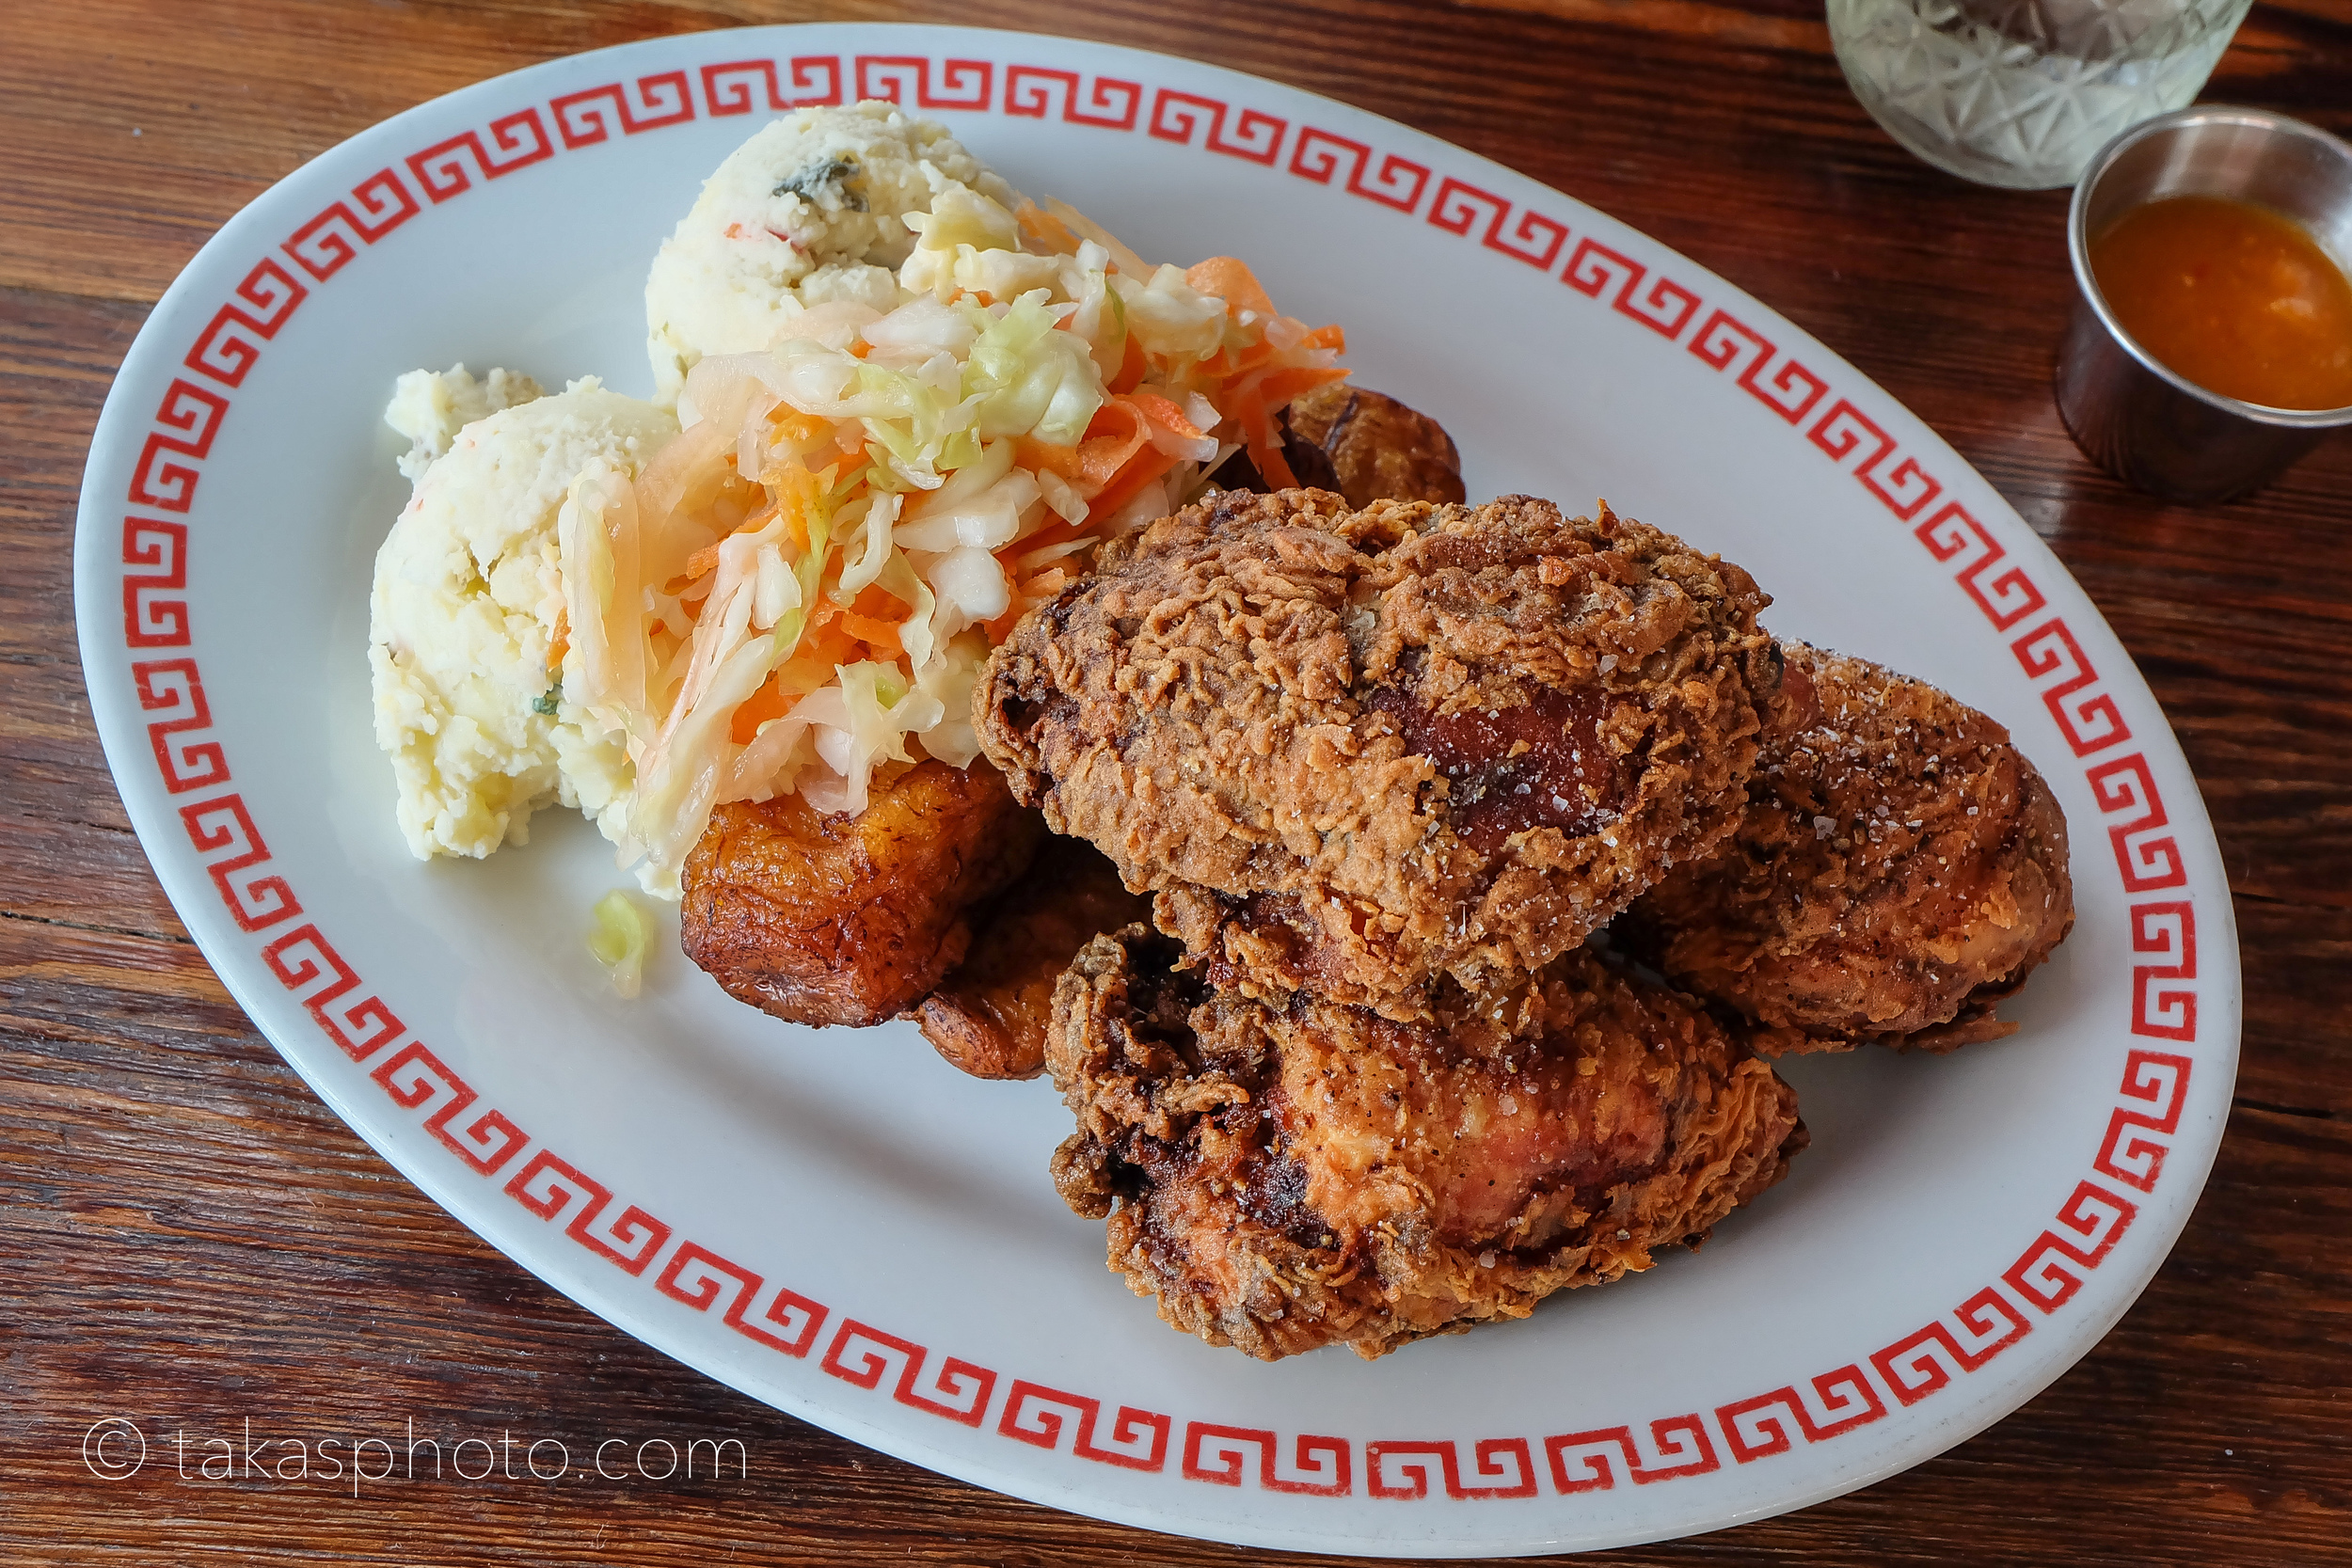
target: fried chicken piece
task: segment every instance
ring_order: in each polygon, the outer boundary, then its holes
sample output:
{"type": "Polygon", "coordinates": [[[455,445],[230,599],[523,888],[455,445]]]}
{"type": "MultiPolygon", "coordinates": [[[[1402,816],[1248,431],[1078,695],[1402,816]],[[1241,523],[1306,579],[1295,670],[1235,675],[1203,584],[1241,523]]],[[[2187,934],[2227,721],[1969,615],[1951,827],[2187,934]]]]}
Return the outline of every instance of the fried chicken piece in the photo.
{"type": "Polygon", "coordinates": [[[1197,973],[1173,970],[1176,945],[1138,926],[1088,945],[1057,992],[1048,1064],[1080,1127],[1054,1156],[1056,1187],[1077,1213],[1108,1219],[1108,1263],[1174,1327],[1267,1360],[1343,1342],[1368,1359],[1422,1338],[1527,1314],[1545,1294],[1648,1268],[1658,1247],[1697,1243],[1733,1209],[1775,1182],[1806,1141],[1792,1090],[1694,1004],[1577,948],[1549,967],[1535,989],[1534,1033],[1470,1041],[1302,994],[1280,1011],[1206,986],[1197,973]]]}
{"type": "Polygon", "coordinates": [[[867,809],[856,814],[819,814],[797,795],[721,805],[683,867],[683,946],[731,995],[791,1022],[865,1026],[902,1014],[962,959],[970,941],[967,910],[1007,886],[1026,867],[1044,833],[1039,816],[1015,803],[998,770],[980,762],[961,769],[932,758],[873,786],[867,809]]]}
{"type": "MultiPolygon", "coordinates": [[[[1043,1071],[1045,1038],[1055,982],[1088,939],[1149,917],[1150,900],[1126,890],[1113,865],[1081,840],[1054,836],[1026,875],[977,918],[978,934],[966,958],[912,1015],[945,1059],[965,1072],[983,1078],[1025,1079],[1043,1071]]],[[[1313,389],[1294,401],[1282,414],[1286,454],[1303,483],[1342,493],[1359,507],[1376,499],[1459,503],[1465,496],[1457,450],[1441,426],[1393,398],[1343,383],[1313,389]]],[[[1245,451],[1235,452],[1218,477],[1231,489],[1267,490],[1245,451]]]]}
{"type": "Polygon", "coordinates": [[[1157,891],[1156,919],[1244,994],[1276,1002],[1301,988],[1412,1022],[1432,1018],[1431,988],[1441,975],[1480,992],[1574,948],[1671,863],[1707,851],[1737,823],[1778,657],[1754,619],[1766,599],[1744,572],[1602,508],[1598,519],[1565,519],[1551,503],[1515,496],[1474,509],[1383,502],[1355,513],[1328,492],[1291,491],[1264,497],[1225,493],[1107,548],[1095,575],[1030,614],[993,657],[975,699],[981,742],[1023,800],[1041,804],[1055,831],[1087,837],[1111,857],[1129,884],[1157,891]]]}
{"type": "Polygon", "coordinates": [[[1096,936],[1148,918],[1149,896],[1126,891],[1113,864],[1082,840],[1050,835],[1022,878],[971,917],[976,932],[965,958],[912,1011],[923,1033],[949,1064],[973,1076],[991,1079],[1027,1079],[1041,1073],[1056,982],[1082,948],[1096,936]]]}
{"type": "Polygon", "coordinates": [[[2074,917],[2065,820],[2051,791],[1999,724],[1933,687],[1866,661],[1787,643],[1791,714],[1786,727],[1769,736],[1738,832],[1709,858],[1677,868],[1613,927],[1611,938],[1684,987],[1762,1025],[1757,1048],[1774,1052],[1841,1050],[1867,1040],[1940,1051],[2013,1032],[1994,1011],[2069,932],[2074,917]]]}
{"type": "Polygon", "coordinates": [[[1441,425],[1392,397],[1340,381],[1302,393],[1283,410],[1284,453],[1301,485],[1338,491],[1359,509],[1383,499],[1459,504],[1467,499],[1458,450],[1441,425]]]}

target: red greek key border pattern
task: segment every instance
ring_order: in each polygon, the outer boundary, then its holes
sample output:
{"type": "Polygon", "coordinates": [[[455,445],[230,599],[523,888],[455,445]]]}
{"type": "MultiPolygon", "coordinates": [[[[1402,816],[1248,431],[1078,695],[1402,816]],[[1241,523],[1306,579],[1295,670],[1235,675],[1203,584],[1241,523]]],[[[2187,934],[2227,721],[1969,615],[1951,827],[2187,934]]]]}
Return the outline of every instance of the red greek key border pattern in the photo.
{"type": "Polygon", "coordinates": [[[301,905],[281,875],[260,869],[273,859],[240,796],[232,793],[183,806],[179,813],[193,847],[200,857],[229,851],[228,857],[208,862],[205,867],[222,900],[242,930],[254,933],[302,913],[301,905]]]}
{"type": "Polygon", "coordinates": [[[1235,116],[1226,101],[1163,87],[1154,95],[1148,128],[1153,137],[1187,145],[1200,145],[1212,151],[1269,166],[1276,164],[1289,126],[1284,119],[1247,106],[1235,116]]]}
{"type": "Polygon", "coordinates": [[[860,100],[882,100],[915,108],[979,111],[990,108],[993,90],[994,65],[989,61],[957,58],[935,61],[929,56],[859,56],[855,58],[856,97],[860,100]],[[938,69],[934,90],[934,66],[938,69]]]}
{"type": "Polygon", "coordinates": [[[436,1107],[423,1117],[422,1126],[479,1175],[493,1175],[530,1141],[507,1116],[495,1109],[485,1109],[453,1132],[451,1125],[480,1100],[476,1091],[437,1059],[421,1041],[412,1040],[370,1073],[370,1078],[404,1109],[418,1110],[431,1101],[436,1107]]]}
{"type": "Polygon", "coordinates": [[[2094,1171],[2144,1194],[2153,1192],[2184,1106],[2191,1064],[2186,1056],[2137,1049],[2128,1056],[2121,1097],[2125,1102],[2111,1113],[2108,1127],[2094,1164],[2094,1171]]]}
{"type": "Polygon", "coordinates": [[[896,1371],[892,1395],[898,1402],[976,1428],[983,1422],[997,1378],[995,1371],[956,1357],[944,1357],[927,1372],[928,1348],[850,1319],[843,1320],[820,1365],[824,1371],[862,1388],[874,1389],[896,1371]]]}
{"type": "Polygon", "coordinates": [[[1736,385],[1792,424],[1801,422],[1827,391],[1827,382],[1792,356],[1777,350],[1772,342],[1721,307],[1714,308],[1690,342],[1688,351],[1717,371],[1728,372],[1735,363],[1740,366],[1736,385]],[[1764,372],[1777,361],[1769,377],[1764,372]]]}
{"type": "Polygon", "coordinates": [[[1520,1437],[1483,1439],[1470,1444],[1470,1465],[1463,1466],[1454,1440],[1376,1440],[1365,1444],[1365,1469],[1370,1496],[1384,1498],[1420,1498],[1431,1495],[1433,1475],[1440,1482],[1445,1496],[1454,1500],[1515,1498],[1536,1495],[1536,1475],[1528,1439],[1520,1437]]]}
{"type": "Polygon", "coordinates": [[[1000,1434],[1044,1449],[1066,1451],[1095,1462],[1155,1473],[1163,1469],[1168,1455],[1171,1419],[1167,1415],[1121,1405],[1100,1444],[1096,1439],[1102,1402],[1091,1397],[1073,1394],[1024,1380],[1013,1383],[996,1429],[1000,1434]],[[1069,1444],[1061,1442],[1066,1432],[1072,1435],[1069,1444]]]}
{"type": "Polygon", "coordinates": [[[1344,162],[1348,171],[1343,189],[1350,193],[1407,214],[1416,209],[1432,172],[1426,166],[1393,153],[1386,154],[1375,169],[1370,146],[1310,126],[1302,126],[1288,168],[1291,173],[1321,184],[1329,184],[1344,162]]]}
{"type": "Polygon", "coordinates": [[[486,182],[552,157],[555,150],[539,109],[533,105],[490,121],[485,135],[470,129],[407,156],[404,164],[431,201],[437,204],[473,189],[475,174],[486,182]]]}
{"type": "Polygon", "coordinates": [[[1622,1464],[1624,1474],[1636,1484],[1705,1474],[1721,1468],[1714,1446],[1702,1417],[1694,1413],[1654,1419],[1639,1438],[1629,1425],[1549,1436],[1542,1443],[1553,1488],[1561,1495],[1613,1489],[1616,1483],[1615,1465],[1622,1464]]]}
{"type": "Polygon", "coordinates": [[[125,645],[133,649],[188,646],[189,640],[188,608],[185,599],[186,526],[179,522],[133,515],[124,517],[121,562],[124,567],[122,593],[125,645]]]}
{"type": "Polygon", "coordinates": [[[1802,1390],[1795,1384],[1719,1407],[1715,1414],[1734,1458],[1742,1465],[1791,1449],[1788,1422],[1792,1420],[1804,1442],[1817,1443],[1883,1417],[1887,1406],[1855,1363],[1815,1376],[1802,1390]]]}
{"type": "Polygon", "coordinates": [[[346,199],[334,202],[295,230],[279,248],[315,281],[325,282],[358,256],[361,248],[375,244],[422,210],[414,193],[389,166],[355,186],[346,199]]]}
{"type": "Polygon", "coordinates": [[[1484,216],[1481,245],[1543,271],[1554,262],[1569,232],[1566,225],[1531,209],[1518,209],[1517,221],[1513,223],[1514,203],[1450,175],[1443,181],[1431,206],[1427,222],[1452,234],[1468,236],[1484,216]]]}
{"type": "Polygon", "coordinates": [[[800,56],[784,63],[771,59],[752,59],[706,64],[698,71],[707,112],[712,118],[754,113],[757,109],[778,112],[796,107],[838,106],[843,101],[840,61],[834,56],[800,56]],[[779,63],[786,67],[780,80],[788,94],[780,87],[779,63]]]}
{"type": "Polygon", "coordinates": [[[186,590],[191,511],[233,395],[313,291],[424,211],[559,155],[691,121],[879,97],[923,109],[986,111],[1146,135],[1267,167],[1365,200],[1531,266],[1674,342],[1763,404],[1903,523],[2010,649],[2084,767],[2126,895],[2171,894],[2130,904],[2135,1036],[2186,1046],[2198,1039],[2196,918],[2179,843],[2145,757],[2078,641],[2031,576],[1918,458],[1811,367],[1697,290],[1549,215],[1389,150],[1201,93],[1068,70],[979,59],[874,55],[722,59],[556,95],[433,143],[366,177],[256,261],[195,337],[151,420],[128,481],[120,556],[123,637],[141,721],[194,853],[239,930],[254,936],[263,966],[364,1075],[469,1174],[492,1180],[521,1209],[690,1313],[709,1314],[755,1346],[818,1365],[828,1376],[946,1420],[1067,1457],[1213,1484],[1312,1497],[1496,1501],[1645,1485],[1762,1462],[1886,1418],[1979,1370],[2069,1303],[2125,1234],[2160,1178],[2182,1118],[2194,1063],[2186,1051],[2131,1047],[2091,1169],[2007,1270],[1942,1315],[1850,1364],[1709,1408],[1566,1433],[1364,1440],[1187,1419],[998,1371],[853,1319],[690,1238],[535,1139],[415,1037],[307,913],[238,790],[192,655],[193,626],[186,590]]]}
{"type": "Polygon", "coordinates": [[[1194,1421],[1186,1427],[1182,1471],[1186,1479],[1228,1486],[1242,1486],[1246,1475],[1261,1489],[1290,1494],[1332,1497],[1351,1496],[1353,1488],[1352,1445],[1344,1438],[1301,1433],[1285,1459],[1274,1431],[1194,1421]]]}
{"type": "Polygon", "coordinates": [[[238,388],[263,347],[307,296],[309,290],[272,256],[261,260],[202,330],[183,363],[230,388],[238,388]]]}
{"type": "Polygon", "coordinates": [[[1068,123],[1121,131],[1134,131],[1143,99],[1143,86],[1134,81],[1098,75],[1089,78],[1076,71],[1011,64],[1006,71],[1004,111],[1009,117],[1046,119],[1054,103],[1061,105],[1058,119],[1068,123]]]}
{"type": "Polygon", "coordinates": [[[552,98],[549,107],[565,150],[575,150],[607,141],[617,128],[621,135],[631,135],[691,120],[696,113],[684,71],[675,71],[638,77],[633,84],[612,83],[552,98]]]}
{"type": "Polygon", "coordinates": [[[691,1241],[681,1243],[656,1283],[661,1293],[703,1312],[709,1309],[724,1287],[732,1287],[722,1321],[729,1327],[758,1343],[796,1358],[804,1357],[829,1314],[826,1307],[785,1287],[777,1287],[758,1313],[758,1322],[747,1322],[754,1303],[762,1296],[765,1283],[761,1276],[691,1241]]]}
{"type": "Polygon", "coordinates": [[[506,1184],[503,1191],[533,1215],[551,1221],[570,1215],[564,1233],[634,1275],[642,1274],[671,1235],[671,1227],[634,1205],[627,1206],[617,1219],[598,1225],[612,1198],[612,1190],[543,1147],[506,1184]]]}

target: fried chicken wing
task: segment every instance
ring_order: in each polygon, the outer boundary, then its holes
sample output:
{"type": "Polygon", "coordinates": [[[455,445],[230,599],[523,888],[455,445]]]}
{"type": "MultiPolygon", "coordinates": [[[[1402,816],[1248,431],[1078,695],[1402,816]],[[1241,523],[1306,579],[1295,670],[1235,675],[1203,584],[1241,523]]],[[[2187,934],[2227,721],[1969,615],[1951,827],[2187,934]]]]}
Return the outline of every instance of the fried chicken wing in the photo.
{"type": "Polygon", "coordinates": [[[1020,876],[1044,835],[1039,816],[1015,802],[998,771],[982,761],[961,769],[932,758],[873,788],[868,808],[858,815],[817,813],[799,795],[720,806],[684,867],[683,942],[686,953],[735,997],[789,1022],[868,1026],[903,1013],[963,958],[971,937],[966,911],[1020,876]]]}
{"type": "Polygon", "coordinates": [[[968,1074],[989,1079],[1026,1079],[1041,1073],[1056,983],[1079,951],[1093,938],[1148,917],[1150,898],[1125,890],[1113,864],[1082,840],[1050,835],[1024,876],[971,917],[975,934],[964,959],[913,1011],[923,1033],[946,1061],[968,1074]]]}
{"type": "Polygon", "coordinates": [[[1245,994],[1275,1002],[1302,988],[1408,1022],[1430,1018],[1430,987],[1445,974],[1474,992],[1574,948],[1674,861],[1702,855],[1737,822],[1777,657],[1754,619],[1766,599],[1743,571],[1613,515],[1568,520],[1548,502],[1515,497],[1474,509],[1380,502],[1359,512],[1324,491],[1219,495],[1107,549],[1097,574],[1028,616],[993,657],[975,700],[982,743],[1022,800],[1041,804],[1054,830],[1089,838],[1133,884],[1158,892],[1157,919],[1245,994]]]}
{"type": "Polygon", "coordinates": [[[1079,1214],[1108,1219],[1108,1262],[1175,1327],[1266,1360],[1342,1342],[1369,1359],[1420,1338],[1527,1315],[1545,1294],[1648,1268],[1658,1247],[1698,1243],[1732,1209],[1775,1182],[1805,1140],[1791,1089],[1692,1003],[1575,949],[1548,970],[1537,989],[1538,1027],[1532,1036],[1476,1043],[1302,995],[1279,1011],[1207,986],[1197,974],[1175,970],[1176,945],[1139,926],[1089,943],[1059,984],[1048,1063],[1080,1129],[1054,1156],[1056,1186],[1079,1214]]]}
{"type": "Polygon", "coordinates": [[[1761,1024],[1760,1050],[1836,1051],[1868,1040],[1940,1051],[2013,1032],[1994,1011],[2068,933],[2074,917],[2065,821],[2053,795],[1999,724],[1933,687],[1862,660],[1787,643],[1788,680],[1790,721],[1767,741],[1739,831],[1710,857],[1677,868],[1612,927],[1613,939],[1679,984],[1761,1024]]]}

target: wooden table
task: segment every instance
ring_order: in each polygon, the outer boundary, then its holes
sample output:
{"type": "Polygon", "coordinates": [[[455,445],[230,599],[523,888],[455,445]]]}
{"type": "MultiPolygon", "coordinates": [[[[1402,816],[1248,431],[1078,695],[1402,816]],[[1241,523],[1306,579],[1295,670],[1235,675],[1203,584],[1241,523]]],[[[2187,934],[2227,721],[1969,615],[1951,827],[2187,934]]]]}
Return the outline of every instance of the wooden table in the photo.
{"type": "MultiPolygon", "coordinates": [[[[402,4],[18,2],[0,9],[0,1557],[18,1561],[1239,1563],[1259,1556],[1093,1523],[946,1481],[767,1410],[668,1361],[551,1293],[423,1199],[316,1101],[232,1005],[158,890],[109,784],[74,658],[69,554],[81,463],[111,374],[154,299],[218,223],[309,156],[432,95],[562,54],[682,29],[822,17],[950,21],[1064,32],[1205,58],[1366,105],[1517,166],[1672,244],[1823,338],[1949,438],[2057,549],[2126,641],[2178,728],[2220,834],[2245,950],[2245,1054],[2233,1116],[2205,1197],[2168,1265],[2119,1328],[2053,1387],[1994,1429],[1896,1480],[1803,1513],[1710,1537],[1602,1556],[1604,1562],[2352,1563],[2352,439],[2339,440],[2256,499],[2216,509],[2168,508],[2128,492],[2080,459],[2053,413],[2047,376],[2068,297],[2061,193],[2010,194],[1963,185],[1911,160],[1874,127],[1845,90],[1818,11],[1801,0],[1498,0],[1447,7],[1393,0],[1118,0],[811,7],[744,0],[402,4]],[[389,1486],[348,1495],[198,1477],[202,1440],[250,1419],[264,1432],[398,1432],[405,1419],[467,1432],[740,1438],[752,1457],[748,1481],[389,1486]],[[185,1480],[101,1483],[80,1459],[85,1429],[109,1413],[200,1434],[185,1480]]],[[[2205,96],[2279,108],[2352,135],[2352,3],[2294,0],[2258,7],[2205,96]]]]}

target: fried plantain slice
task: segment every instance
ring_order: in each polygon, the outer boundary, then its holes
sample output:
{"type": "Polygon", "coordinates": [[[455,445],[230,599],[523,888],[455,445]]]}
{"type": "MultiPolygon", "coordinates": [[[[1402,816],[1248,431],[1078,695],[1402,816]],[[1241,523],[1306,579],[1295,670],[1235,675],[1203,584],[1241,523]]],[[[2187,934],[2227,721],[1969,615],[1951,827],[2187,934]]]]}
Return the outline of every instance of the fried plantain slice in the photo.
{"type": "Polygon", "coordinates": [[[981,760],[962,769],[932,758],[873,788],[868,808],[855,815],[818,813],[797,795],[722,805],[686,862],[682,915],[684,951],[731,995],[786,1021],[815,1025],[871,1025],[903,1013],[963,958],[971,940],[967,912],[1022,875],[1045,833],[1039,814],[1015,803],[1000,772],[981,760]]]}

